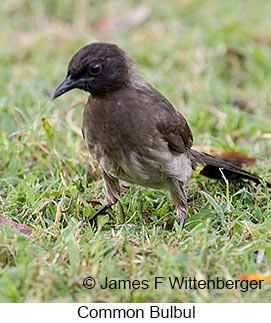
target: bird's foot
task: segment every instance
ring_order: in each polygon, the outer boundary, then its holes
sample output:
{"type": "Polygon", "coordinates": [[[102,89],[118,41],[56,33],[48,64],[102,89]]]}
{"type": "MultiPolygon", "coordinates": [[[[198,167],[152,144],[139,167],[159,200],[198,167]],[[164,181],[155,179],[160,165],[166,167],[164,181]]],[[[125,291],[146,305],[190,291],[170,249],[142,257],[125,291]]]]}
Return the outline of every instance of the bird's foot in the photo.
{"type": "Polygon", "coordinates": [[[177,221],[177,222],[181,229],[183,229],[185,222],[185,218],[181,217],[179,217],[177,221]]]}
{"type": "Polygon", "coordinates": [[[177,217],[177,222],[181,229],[183,229],[188,213],[187,212],[187,208],[185,207],[180,207],[176,209],[177,217]]]}

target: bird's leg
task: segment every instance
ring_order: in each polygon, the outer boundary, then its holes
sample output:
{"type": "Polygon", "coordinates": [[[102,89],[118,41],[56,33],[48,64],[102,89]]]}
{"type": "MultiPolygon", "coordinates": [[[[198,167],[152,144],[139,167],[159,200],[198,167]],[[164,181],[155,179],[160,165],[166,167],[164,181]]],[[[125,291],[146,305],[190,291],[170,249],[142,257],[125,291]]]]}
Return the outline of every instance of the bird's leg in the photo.
{"type": "Polygon", "coordinates": [[[199,198],[200,196],[199,192],[197,192],[187,197],[187,201],[188,203],[193,201],[199,198]]]}
{"type": "Polygon", "coordinates": [[[187,200],[186,194],[184,190],[184,183],[176,179],[170,179],[169,182],[169,190],[172,197],[173,203],[175,207],[177,215],[177,221],[179,225],[183,228],[188,213],[187,200]]]}
{"type": "Polygon", "coordinates": [[[100,208],[90,217],[83,221],[80,225],[80,227],[85,227],[87,224],[92,222],[95,218],[101,214],[105,214],[104,213],[109,206],[105,204],[103,204],[101,208],[100,208]]]}
{"type": "Polygon", "coordinates": [[[90,217],[83,221],[83,223],[79,227],[86,226],[88,222],[89,223],[93,221],[96,217],[102,214],[110,207],[119,200],[120,194],[119,180],[116,178],[111,176],[105,172],[103,172],[103,177],[105,181],[106,187],[106,195],[104,204],[90,217]]]}

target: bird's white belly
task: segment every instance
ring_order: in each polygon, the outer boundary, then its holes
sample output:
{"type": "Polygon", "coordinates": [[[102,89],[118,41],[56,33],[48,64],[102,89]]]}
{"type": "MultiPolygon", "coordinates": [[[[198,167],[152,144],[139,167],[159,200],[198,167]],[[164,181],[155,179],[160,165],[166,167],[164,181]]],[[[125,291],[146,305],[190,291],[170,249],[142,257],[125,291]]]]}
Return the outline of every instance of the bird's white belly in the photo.
{"type": "Polygon", "coordinates": [[[190,159],[188,158],[186,154],[174,155],[170,152],[163,152],[151,151],[150,157],[143,157],[132,150],[129,155],[121,154],[118,159],[114,161],[104,154],[102,158],[99,161],[100,166],[104,171],[112,176],[132,184],[138,184],[146,187],[159,188],[166,188],[169,179],[174,178],[186,183],[192,173],[192,168],[190,159]]]}

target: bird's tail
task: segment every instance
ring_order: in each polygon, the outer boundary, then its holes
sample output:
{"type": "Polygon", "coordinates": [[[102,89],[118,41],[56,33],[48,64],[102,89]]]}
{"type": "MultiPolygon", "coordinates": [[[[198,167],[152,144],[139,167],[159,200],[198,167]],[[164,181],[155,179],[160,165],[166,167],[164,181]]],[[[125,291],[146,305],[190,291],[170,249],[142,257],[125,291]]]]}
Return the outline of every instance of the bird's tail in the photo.
{"type": "MultiPolygon", "coordinates": [[[[237,166],[225,161],[221,159],[205,153],[201,153],[191,149],[189,152],[192,163],[194,177],[200,174],[213,179],[223,179],[222,171],[226,178],[241,178],[251,180],[258,184],[262,182],[262,179],[258,176],[244,170],[237,166]]],[[[267,187],[271,187],[271,183],[267,183],[267,187]]]]}

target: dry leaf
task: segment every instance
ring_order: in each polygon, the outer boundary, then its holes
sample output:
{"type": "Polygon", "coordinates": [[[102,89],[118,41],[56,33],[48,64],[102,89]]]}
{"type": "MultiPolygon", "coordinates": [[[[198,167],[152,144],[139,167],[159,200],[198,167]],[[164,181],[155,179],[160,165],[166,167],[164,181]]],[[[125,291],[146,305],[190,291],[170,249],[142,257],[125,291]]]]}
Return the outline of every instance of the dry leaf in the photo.
{"type": "Polygon", "coordinates": [[[54,134],[52,127],[49,122],[47,118],[43,117],[41,118],[43,119],[41,119],[43,127],[46,133],[48,138],[52,137],[54,134]]]}
{"type": "Polygon", "coordinates": [[[239,152],[233,151],[229,152],[225,152],[218,154],[215,155],[216,157],[233,164],[239,167],[242,167],[243,165],[250,166],[254,165],[256,163],[257,159],[258,158],[250,157],[249,157],[239,152]]]}
{"type": "Polygon", "coordinates": [[[252,113],[254,112],[254,108],[251,104],[251,103],[248,102],[243,100],[236,99],[231,102],[230,103],[235,106],[239,108],[240,110],[247,111],[247,112],[252,113]]]}
{"type": "Polygon", "coordinates": [[[86,202],[90,204],[94,207],[96,207],[98,205],[102,205],[101,201],[97,200],[85,200],[86,202]]]}
{"type": "Polygon", "coordinates": [[[104,39],[108,38],[109,34],[121,30],[126,30],[136,26],[143,22],[146,19],[150,12],[150,6],[146,4],[143,4],[132,9],[132,10],[117,16],[113,15],[105,15],[99,22],[95,27],[95,32],[98,39],[104,39]]]}
{"type": "Polygon", "coordinates": [[[32,232],[32,228],[31,228],[24,224],[20,224],[16,222],[15,222],[12,220],[5,218],[0,218],[0,225],[1,223],[5,223],[7,224],[24,234],[30,234],[32,232]]]}

